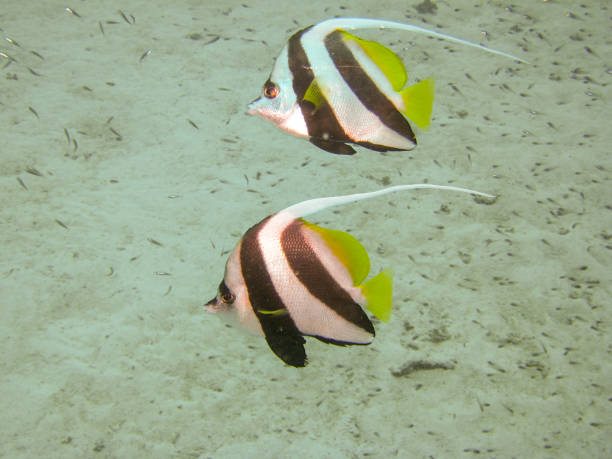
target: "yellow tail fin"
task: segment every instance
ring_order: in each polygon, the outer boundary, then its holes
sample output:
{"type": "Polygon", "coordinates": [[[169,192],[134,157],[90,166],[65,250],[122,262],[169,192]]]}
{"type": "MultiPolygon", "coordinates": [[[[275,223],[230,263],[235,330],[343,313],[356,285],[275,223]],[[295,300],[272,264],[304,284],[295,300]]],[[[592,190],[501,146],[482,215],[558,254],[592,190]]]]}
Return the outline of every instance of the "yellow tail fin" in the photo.
{"type": "Polygon", "coordinates": [[[392,306],[392,271],[387,269],[365,282],[361,287],[362,292],[367,301],[367,309],[383,322],[388,322],[390,318],[392,306]]]}
{"type": "Polygon", "coordinates": [[[434,80],[431,78],[422,81],[403,90],[400,93],[404,102],[404,108],[403,113],[421,129],[428,129],[430,124],[434,97],[434,80]]]}

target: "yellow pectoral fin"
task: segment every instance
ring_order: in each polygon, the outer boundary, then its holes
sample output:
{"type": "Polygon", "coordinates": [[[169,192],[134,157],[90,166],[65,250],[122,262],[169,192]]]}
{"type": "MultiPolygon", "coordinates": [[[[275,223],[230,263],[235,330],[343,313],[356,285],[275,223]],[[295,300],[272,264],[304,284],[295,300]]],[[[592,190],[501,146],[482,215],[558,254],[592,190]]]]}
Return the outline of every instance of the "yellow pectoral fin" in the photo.
{"type": "Polygon", "coordinates": [[[407,72],[401,60],[392,50],[377,42],[365,40],[351,34],[347,32],[343,31],[343,40],[351,40],[357,43],[365,53],[372,61],[386,76],[394,90],[398,91],[403,88],[407,81],[407,72]]]}
{"type": "Polygon", "coordinates": [[[428,129],[430,124],[434,97],[434,79],[430,78],[422,81],[401,91],[400,93],[404,103],[404,108],[403,113],[421,129],[428,129]]]}
{"type": "Polygon", "coordinates": [[[305,227],[319,234],[325,243],[334,255],[347,269],[353,281],[354,285],[359,285],[365,280],[370,270],[370,261],[366,250],[356,238],[350,234],[342,231],[323,228],[303,220],[302,220],[305,227]]]}
{"type": "Polygon", "coordinates": [[[315,80],[313,80],[310,85],[307,89],[304,95],[303,99],[310,102],[314,105],[316,111],[322,105],[325,100],[321,91],[315,80]]]}
{"type": "Polygon", "coordinates": [[[361,287],[362,292],[367,301],[367,309],[379,319],[384,322],[388,322],[390,318],[392,306],[392,271],[389,269],[383,271],[363,284],[361,287]]]}
{"type": "Polygon", "coordinates": [[[281,309],[269,310],[263,309],[259,309],[258,308],[257,313],[264,315],[271,316],[278,316],[287,314],[288,312],[286,308],[279,308],[281,309]]]}

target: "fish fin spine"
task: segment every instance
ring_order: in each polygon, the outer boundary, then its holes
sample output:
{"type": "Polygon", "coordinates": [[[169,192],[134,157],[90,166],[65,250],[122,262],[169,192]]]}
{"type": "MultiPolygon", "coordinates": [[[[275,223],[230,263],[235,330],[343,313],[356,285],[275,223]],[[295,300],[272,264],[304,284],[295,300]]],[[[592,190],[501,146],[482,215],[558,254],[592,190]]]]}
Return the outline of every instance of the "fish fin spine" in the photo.
{"type": "Polygon", "coordinates": [[[367,309],[379,319],[384,322],[388,322],[390,318],[392,306],[392,286],[393,282],[391,269],[386,269],[381,272],[361,285],[361,291],[366,300],[367,309]]]}

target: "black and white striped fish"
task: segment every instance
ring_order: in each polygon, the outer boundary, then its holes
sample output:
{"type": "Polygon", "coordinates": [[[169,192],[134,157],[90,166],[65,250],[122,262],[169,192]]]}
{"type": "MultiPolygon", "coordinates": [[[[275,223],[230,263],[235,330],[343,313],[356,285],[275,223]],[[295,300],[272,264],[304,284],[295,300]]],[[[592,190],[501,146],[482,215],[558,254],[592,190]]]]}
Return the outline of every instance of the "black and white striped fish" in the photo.
{"type": "Polygon", "coordinates": [[[270,121],[282,130],[297,136],[308,137],[313,144],[326,151],[337,154],[352,154],[356,151],[347,143],[353,143],[376,151],[409,150],[416,146],[417,141],[409,120],[421,129],[427,129],[430,123],[434,93],[434,79],[427,79],[406,88],[407,72],[399,57],[378,42],[364,40],[345,31],[366,28],[390,28],[425,34],[459,43],[524,62],[520,58],[464,40],[417,26],[384,20],[360,18],[333,18],[300,30],[291,37],[277,59],[270,76],[264,85],[262,95],[248,106],[248,112],[270,121]]]}
{"type": "Polygon", "coordinates": [[[207,311],[220,314],[252,332],[264,335],[271,350],[288,365],[303,368],[307,363],[303,336],[312,336],[324,342],[337,345],[370,344],[375,336],[375,330],[362,305],[382,321],[388,321],[391,313],[392,277],[390,270],[386,270],[366,281],[370,270],[370,261],[365,249],[352,235],[341,231],[326,229],[305,221],[302,217],[328,208],[403,190],[426,189],[439,189],[471,193],[491,198],[494,196],[463,188],[426,184],[395,186],[372,192],[307,200],[289,207],[263,220],[248,230],[234,249],[226,264],[224,278],[219,286],[217,296],[206,304],[207,311]]]}

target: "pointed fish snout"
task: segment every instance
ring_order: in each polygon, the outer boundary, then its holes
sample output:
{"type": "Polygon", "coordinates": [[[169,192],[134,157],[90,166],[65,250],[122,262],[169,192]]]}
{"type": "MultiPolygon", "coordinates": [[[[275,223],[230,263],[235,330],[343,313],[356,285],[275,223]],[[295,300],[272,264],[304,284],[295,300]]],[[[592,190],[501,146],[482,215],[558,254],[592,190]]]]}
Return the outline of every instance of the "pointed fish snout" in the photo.
{"type": "Polygon", "coordinates": [[[207,308],[216,304],[217,298],[215,297],[203,305],[203,307],[207,308]]]}
{"type": "Polygon", "coordinates": [[[260,97],[255,99],[247,105],[247,114],[251,115],[255,115],[257,112],[257,106],[261,99],[260,97]]]}

